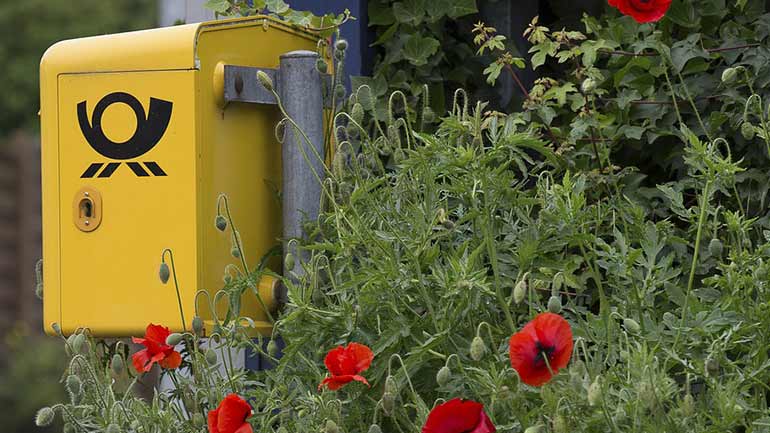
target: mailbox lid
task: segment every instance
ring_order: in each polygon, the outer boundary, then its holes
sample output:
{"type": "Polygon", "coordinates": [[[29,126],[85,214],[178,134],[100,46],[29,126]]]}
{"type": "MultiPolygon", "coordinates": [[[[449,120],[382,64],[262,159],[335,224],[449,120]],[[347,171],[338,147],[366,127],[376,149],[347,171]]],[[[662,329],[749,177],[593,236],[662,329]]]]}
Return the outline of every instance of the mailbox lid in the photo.
{"type": "MultiPolygon", "coordinates": [[[[76,74],[62,74],[58,80],[58,193],[59,265],[59,323],[66,334],[84,326],[96,335],[109,336],[141,335],[148,323],[157,323],[177,329],[182,328],[174,282],[163,285],[157,276],[162,252],[166,247],[173,250],[187,321],[191,319],[197,272],[196,211],[196,131],[195,70],[76,74]],[[78,226],[78,200],[83,199],[84,190],[99,196],[101,212],[99,226],[90,232],[78,226]]],[[[56,296],[45,296],[45,302],[56,302],[56,296]]]]}

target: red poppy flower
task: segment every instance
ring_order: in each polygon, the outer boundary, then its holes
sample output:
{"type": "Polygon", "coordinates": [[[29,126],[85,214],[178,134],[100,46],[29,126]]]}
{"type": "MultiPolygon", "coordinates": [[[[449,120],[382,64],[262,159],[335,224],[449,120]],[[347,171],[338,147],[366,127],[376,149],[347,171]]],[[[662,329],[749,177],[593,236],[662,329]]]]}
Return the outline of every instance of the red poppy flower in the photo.
{"type": "Polygon", "coordinates": [[[158,325],[149,324],[146,329],[145,338],[132,338],[133,343],[144,345],[145,349],[139,351],[132,355],[132,359],[133,365],[137,372],[149,372],[156,361],[162,368],[169,369],[174,369],[178,368],[182,360],[180,354],[174,350],[173,346],[166,344],[166,340],[170,333],[169,328],[158,325]]]}
{"type": "Polygon", "coordinates": [[[252,413],[252,408],[248,403],[236,394],[230,394],[220,403],[217,409],[209,411],[208,416],[208,425],[209,433],[253,433],[252,426],[245,421],[252,413]]]}
{"type": "Polygon", "coordinates": [[[538,315],[521,330],[510,338],[509,345],[509,354],[512,367],[516,370],[524,383],[534,386],[541,386],[546,383],[562,368],[566,367],[571,357],[573,346],[573,338],[571,328],[568,322],[560,316],[549,312],[545,312],[538,315]]]}
{"type": "Polygon", "coordinates": [[[608,0],[609,5],[618,9],[622,14],[631,16],[639,23],[655,22],[660,20],[667,12],[671,4],[671,0],[608,0]]]}
{"type": "Polygon", "coordinates": [[[319,390],[326,384],[330,390],[336,390],[353,380],[361,382],[369,386],[367,380],[359,374],[368,369],[373,359],[374,355],[370,348],[364,345],[356,343],[351,343],[344,347],[340,346],[328,352],[325,358],[324,363],[332,376],[325,378],[319,386],[319,390]]]}
{"type": "Polygon", "coordinates": [[[422,429],[422,433],[492,433],[496,432],[496,428],[490,419],[484,411],[482,404],[469,400],[464,400],[455,398],[435,407],[429,414],[425,424],[422,429]]]}

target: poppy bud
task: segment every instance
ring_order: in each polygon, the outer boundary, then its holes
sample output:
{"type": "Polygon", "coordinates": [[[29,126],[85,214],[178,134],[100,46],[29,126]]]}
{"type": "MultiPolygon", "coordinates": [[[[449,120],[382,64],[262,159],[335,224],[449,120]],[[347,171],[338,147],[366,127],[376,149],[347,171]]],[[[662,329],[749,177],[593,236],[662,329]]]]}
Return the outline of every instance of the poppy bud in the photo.
{"type": "Polygon", "coordinates": [[[723,249],[723,244],[720,239],[716,238],[714,238],[709,242],[708,249],[711,255],[715,257],[721,257],[724,247],[723,249]]]}
{"type": "Polygon", "coordinates": [[[551,296],[549,299],[547,306],[548,310],[552,313],[557,314],[561,313],[562,305],[560,298],[556,296],[551,296]]]}
{"type": "Polygon", "coordinates": [[[388,393],[396,394],[398,391],[398,386],[395,379],[390,375],[386,377],[385,386],[385,392],[388,393]]]}
{"type": "Polygon", "coordinates": [[[749,122],[743,122],[741,125],[741,134],[745,140],[752,140],[755,136],[755,130],[753,125],[749,122]]]}
{"type": "Polygon", "coordinates": [[[173,346],[180,344],[183,338],[183,335],[179,333],[171,333],[166,339],[166,344],[173,346]]]}
{"type": "Polygon", "coordinates": [[[720,369],[719,362],[713,357],[710,354],[705,361],[705,369],[708,376],[714,377],[718,375],[720,369]]]}
{"type": "Polygon", "coordinates": [[[204,326],[203,320],[198,316],[194,316],[193,320],[192,321],[192,328],[195,334],[197,335],[201,335],[203,334],[204,326]]]}
{"type": "Polygon", "coordinates": [[[256,74],[257,78],[260,83],[266,90],[271,91],[274,89],[273,82],[269,75],[263,71],[259,70],[256,74]]]}
{"type": "Polygon", "coordinates": [[[71,399],[73,404],[77,404],[82,394],[82,382],[79,377],[73,375],[69,375],[65,382],[65,387],[71,399]]]}
{"type": "Polygon", "coordinates": [[[124,371],[124,362],[123,358],[119,353],[118,355],[117,353],[113,355],[111,362],[111,368],[114,374],[119,375],[124,371]]]}
{"type": "Polygon", "coordinates": [[[392,415],[395,405],[395,396],[388,392],[384,392],[382,399],[382,405],[383,409],[387,415],[392,415]]]}
{"type": "Polygon", "coordinates": [[[516,285],[514,288],[513,294],[514,302],[519,305],[524,299],[526,297],[528,288],[526,278],[522,278],[516,285]]]}
{"type": "Polygon", "coordinates": [[[721,76],[721,79],[723,83],[727,84],[731,83],[736,79],[737,75],[737,69],[731,67],[724,70],[721,76]]]}
{"type": "Polygon", "coordinates": [[[356,123],[361,124],[364,118],[364,109],[362,105],[360,103],[356,102],[352,107],[351,112],[351,117],[356,123]]]}
{"type": "Polygon", "coordinates": [[[216,364],[218,360],[216,352],[212,349],[208,349],[205,354],[205,358],[207,362],[211,365],[212,365],[216,364]]]}
{"type": "Polygon", "coordinates": [[[325,433],[339,433],[339,429],[336,423],[332,420],[327,420],[325,428],[325,433]]]}
{"type": "Polygon", "coordinates": [[[601,402],[602,396],[602,390],[599,376],[597,376],[591,384],[588,389],[587,399],[590,406],[595,406],[601,402]]]}
{"type": "Polygon", "coordinates": [[[284,270],[287,271],[291,271],[294,269],[296,261],[295,260],[294,255],[290,252],[286,254],[284,264],[284,270]]]}
{"type": "Polygon", "coordinates": [[[268,342],[267,347],[267,352],[271,357],[275,357],[277,355],[278,351],[278,346],[274,339],[272,339],[268,342]]]}
{"type": "Polygon", "coordinates": [[[505,400],[506,400],[511,397],[511,395],[510,388],[506,385],[502,385],[498,391],[498,395],[500,399],[505,400]]]}
{"type": "Polygon", "coordinates": [[[112,423],[108,425],[109,426],[105,429],[105,433],[119,433],[121,432],[120,427],[116,424],[112,423]]]}
{"type": "Polygon", "coordinates": [[[160,280],[163,284],[167,283],[170,277],[170,270],[168,265],[164,262],[163,261],[160,265],[159,272],[159,276],[160,280]]]}
{"type": "Polygon", "coordinates": [[[41,427],[49,426],[53,421],[55,417],[55,413],[53,409],[49,407],[42,407],[37,413],[35,417],[35,422],[36,426],[41,427]]]}
{"type": "Polygon", "coordinates": [[[527,428],[524,432],[525,433],[542,433],[545,431],[543,425],[534,425],[536,426],[531,426],[527,428]]]}
{"type": "Polygon", "coordinates": [[[316,62],[316,68],[318,72],[322,74],[326,74],[328,71],[328,65],[326,61],[322,58],[318,58],[316,62]]]}
{"type": "Polygon", "coordinates": [[[223,231],[225,230],[227,226],[227,222],[224,216],[220,215],[217,215],[215,219],[215,225],[218,230],[223,231]]]}
{"type": "Polygon", "coordinates": [[[451,372],[449,368],[445,365],[445,366],[441,367],[437,373],[436,378],[436,380],[439,386],[444,386],[448,383],[451,378],[451,372]]]}
{"type": "Polygon", "coordinates": [[[684,416],[689,417],[693,415],[695,411],[695,404],[693,396],[688,392],[684,397],[681,404],[682,413],[684,416]]]}
{"type": "Polygon", "coordinates": [[[584,93],[590,93],[594,91],[596,87],[596,81],[592,78],[589,77],[584,80],[581,85],[581,91],[584,93]]]}
{"type": "Polygon", "coordinates": [[[86,344],[86,338],[84,334],[80,333],[81,334],[75,334],[72,344],[73,351],[76,353],[82,353],[83,349],[86,344]]]}
{"type": "Polygon", "coordinates": [[[422,116],[423,122],[428,123],[433,123],[435,120],[435,113],[431,108],[426,106],[423,110],[422,112],[422,116]]]}
{"type": "Polygon", "coordinates": [[[233,245],[230,252],[233,257],[236,258],[240,258],[241,256],[240,249],[236,247],[238,246],[233,245]]]}
{"type": "Polygon", "coordinates": [[[205,426],[206,424],[206,420],[202,414],[195,412],[197,413],[193,414],[192,419],[191,419],[194,426],[199,429],[205,426]]]}
{"type": "Polygon", "coordinates": [[[482,359],[486,351],[486,347],[484,342],[482,338],[477,335],[472,341],[470,348],[470,353],[471,357],[474,361],[478,361],[482,359]]]}
{"type": "Polygon", "coordinates": [[[336,99],[341,99],[345,97],[345,93],[346,91],[344,87],[344,86],[338,84],[337,86],[336,84],[334,91],[334,95],[336,99]]]}
{"type": "Polygon", "coordinates": [[[335,44],[335,50],[344,51],[347,49],[348,45],[348,44],[347,40],[343,39],[338,39],[335,44]]]}
{"type": "Polygon", "coordinates": [[[57,335],[61,336],[62,334],[61,328],[59,324],[55,322],[53,323],[52,323],[51,327],[57,335]]]}
{"type": "Polygon", "coordinates": [[[566,433],[569,431],[566,419],[561,415],[557,414],[554,418],[552,422],[553,426],[553,433],[566,433]]]}
{"type": "Polygon", "coordinates": [[[377,424],[372,424],[368,430],[368,433],[382,433],[382,431],[379,425],[377,424]]]}
{"type": "Polygon", "coordinates": [[[636,334],[640,331],[640,327],[639,323],[634,320],[630,318],[625,318],[623,322],[624,326],[628,332],[632,334],[636,334]]]}

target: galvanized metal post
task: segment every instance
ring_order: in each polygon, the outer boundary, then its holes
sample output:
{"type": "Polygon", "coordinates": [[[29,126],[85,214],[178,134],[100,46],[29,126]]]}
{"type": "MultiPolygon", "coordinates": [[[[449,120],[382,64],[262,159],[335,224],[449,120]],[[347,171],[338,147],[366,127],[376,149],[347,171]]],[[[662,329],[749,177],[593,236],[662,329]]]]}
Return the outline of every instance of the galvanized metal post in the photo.
{"type": "Polygon", "coordinates": [[[296,123],[300,130],[287,123],[282,148],[283,179],[282,186],[283,216],[284,254],[293,254],[295,258],[294,269],[284,269],[284,274],[288,276],[292,270],[296,276],[301,276],[303,272],[302,263],[306,262],[308,254],[300,254],[294,246],[290,247],[288,240],[305,238],[301,224],[304,219],[315,220],[319,214],[322,183],[324,178],[324,164],[323,103],[321,74],[316,67],[318,53],[311,51],[292,51],[281,56],[278,72],[278,90],[282,105],[290,118],[296,123]]]}

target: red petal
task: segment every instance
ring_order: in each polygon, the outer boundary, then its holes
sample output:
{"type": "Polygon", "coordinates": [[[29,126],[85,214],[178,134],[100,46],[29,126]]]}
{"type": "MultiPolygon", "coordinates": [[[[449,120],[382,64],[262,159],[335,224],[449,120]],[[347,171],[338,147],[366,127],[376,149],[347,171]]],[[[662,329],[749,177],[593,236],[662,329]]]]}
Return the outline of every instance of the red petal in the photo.
{"type": "Polygon", "coordinates": [[[357,374],[366,370],[369,368],[373,359],[374,355],[371,349],[364,345],[357,343],[351,343],[346,347],[346,351],[349,358],[353,360],[353,374],[357,374]]]}
{"type": "Polygon", "coordinates": [[[177,369],[181,365],[182,359],[180,354],[176,351],[172,351],[163,358],[159,363],[162,368],[167,369],[172,369],[170,370],[177,369]]]}
{"type": "Polygon", "coordinates": [[[325,358],[324,362],[327,368],[332,375],[335,376],[346,374],[345,373],[342,368],[342,361],[345,356],[345,350],[342,346],[338,346],[328,352],[325,358]]]}
{"type": "Polygon", "coordinates": [[[517,372],[522,382],[532,386],[541,386],[550,380],[552,376],[545,364],[539,365],[536,362],[538,354],[535,338],[528,332],[525,329],[513,335],[509,342],[509,354],[511,365],[517,372]]]}
{"type": "Polygon", "coordinates": [[[207,416],[208,421],[208,425],[209,433],[220,433],[217,427],[218,409],[214,410],[212,410],[208,412],[208,418],[207,416]]]}
{"type": "Polygon", "coordinates": [[[242,427],[246,419],[252,412],[251,406],[244,400],[235,394],[230,394],[221,402],[218,408],[217,427],[220,433],[234,433],[242,427]]]}
{"type": "Polygon", "coordinates": [[[483,405],[473,401],[456,398],[435,407],[429,414],[425,424],[422,429],[422,433],[492,433],[496,431],[494,426],[483,411],[483,405]]]}
{"type": "Polygon", "coordinates": [[[161,346],[166,344],[166,339],[171,333],[168,327],[164,327],[159,325],[149,324],[146,329],[145,338],[154,342],[161,346]]]}
{"type": "Polygon", "coordinates": [[[630,16],[640,23],[654,22],[660,20],[666,13],[670,7],[672,0],[649,0],[645,1],[637,0],[610,0],[609,3],[612,6],[617,8],[622,14],[630,16]]]}
{"type": "Polygon", "coordinates": [[[573,336],[570,325],[564,318],[559,315],[548,312],[539,314],[532,322],[540,342],[545,346],[554,348],[554,351],[549,358],[550,365],[555,374],[560,369],[566,367],[571,357],[573,346],[573,336]]]}
{"type": "Polygon", "coordinates": [[[354,375],[338,375],[325,378],[319,386],[319,391],[325,384],[331,391],[337,390],[351,381],[356,380],[354,375]]]}
{"type": "Polygon", "coordinates": [[[135,369],[137,373],[148,372],[152,368],[153,362],[147,349],[144,349],[137,352],[132,355],[132,362],[135,369]]]}

